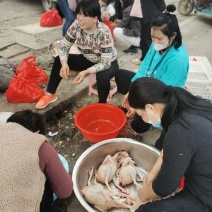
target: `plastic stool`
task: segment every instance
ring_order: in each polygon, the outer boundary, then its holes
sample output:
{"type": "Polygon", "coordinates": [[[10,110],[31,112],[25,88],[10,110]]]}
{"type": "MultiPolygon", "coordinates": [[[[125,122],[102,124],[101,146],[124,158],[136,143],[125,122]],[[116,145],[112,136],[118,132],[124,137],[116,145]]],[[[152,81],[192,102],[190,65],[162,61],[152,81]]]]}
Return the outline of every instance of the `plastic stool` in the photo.
{"type": "MultiPolygon", "coordinates": [[[[88,94],[91,95],[92,93],[96,95],[98,95],[98,91],[97,90],[93,88],[93,85],[97,84],[96,83],[96,74],[90,74],[89,77],[89,90],[88,94]]],[[[107,100],[108,101],[112,100],[112,96],[117,92],[117,86],[116,86],[110,90],[107,100]]],[[[112,77],[111,82],[115,82],[115,79],[113,78],[112,77]]]]}

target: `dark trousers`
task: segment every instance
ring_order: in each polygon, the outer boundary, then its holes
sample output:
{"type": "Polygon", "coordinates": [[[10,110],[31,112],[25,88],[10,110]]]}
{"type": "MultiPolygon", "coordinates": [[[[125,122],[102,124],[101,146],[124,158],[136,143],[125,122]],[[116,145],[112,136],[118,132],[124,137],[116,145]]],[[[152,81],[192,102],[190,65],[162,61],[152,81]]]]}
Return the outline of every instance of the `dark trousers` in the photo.
{"type": "Polygon", "coordinates": [[[175,196],[166,199],[150,202],[140,206],[136,211],[137,212],[186,212],[190,211],[195,212],[210,212],[210,210],[197,198],[185,189],[176,194],[175,196]]]}
{"type": "MultiPolygon", "coordinates": [[[[129,90],[131,84],[131,80],[135,75],[135,73],[127,70],[121,69],[120,69],[116,72],[115,77],[115,78],[117,86],[117,91],[122,94],[125,95],[129,90]]],[[[141,117],[136,114],[135,115],[134,119],[131,123],[131,126],[134,131],[138,133],[142,133],[148,131],[151,125],[147,123],[144,122],[141,117]]]]}
{"type": "Polygon", "coordinates": [[[141,58],[140,59],[142,62],[145,57],[147,53],[152,42],[150,30],[151,26],[151,25],[150,21],[149,23],[144,23],[143,18],[139,19],[141,20],[141,26],[140,47],[142,54],[141,58]]]}
{"type": "Polygon", "coordinates": [[[46,181],[45,184],[44,192],[41,203],[40,204],[40,212],[45,212],[50,211],[51,207],[52,207],[53,199],[53,192],[50,185],[48,181],[46,181]]]}
{"type": "MultiPolygon", "coordinates": [[[[98,95],[99,99],[99,103],[106,103],[107,99],[110,89],[110,79],[114,77],[115,73],[118,69],[119,68],[117,60],[116,60],[111,63],[111,64],[110,68],[96,73],[97,87],[98,95]]],[[[68,60],[68,64],[70,69],[79,72],[85,70],[90,67],[96,64],[94,63],[93,63],[88,60],[81,54],[70,54],[68,60]]],[[[52,70],[50,76],[47,88],[47,92],[51,93],[52,94],[56,93],[56,90],[62,78],[61,78],[59,74],[62,66],[60,61],[59,56],[55,58],[55,59],[52,70]]]]}

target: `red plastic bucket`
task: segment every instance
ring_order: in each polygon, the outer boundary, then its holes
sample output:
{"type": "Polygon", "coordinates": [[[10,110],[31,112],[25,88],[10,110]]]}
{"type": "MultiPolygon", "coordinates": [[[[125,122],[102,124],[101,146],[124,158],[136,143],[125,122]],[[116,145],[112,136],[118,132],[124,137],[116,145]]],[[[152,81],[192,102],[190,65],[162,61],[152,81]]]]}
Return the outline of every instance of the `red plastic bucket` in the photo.
{"type": "Polygon", "coordinates": [[[124,126],[126,122],[126,116],[124,112],[118,107],[114,105],[110,104],[102,103],[98,103],[96,104],[92,104],[84,107],[80,109],[77,113],[75,117],[75,123],[77,127],[82,133],[85,138],[90,141],[96,143],[107,139],[116,138],[120,132],[120,131],[124,126]]]}

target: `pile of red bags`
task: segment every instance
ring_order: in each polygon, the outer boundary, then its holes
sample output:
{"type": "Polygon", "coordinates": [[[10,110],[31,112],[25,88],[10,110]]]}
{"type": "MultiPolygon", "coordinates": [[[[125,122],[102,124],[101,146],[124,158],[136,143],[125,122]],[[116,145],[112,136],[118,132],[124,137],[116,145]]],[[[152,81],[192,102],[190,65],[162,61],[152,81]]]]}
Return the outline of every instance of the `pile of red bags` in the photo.
{"type": "Polygon", "coordinates": [[[16,69],[17,76],[14,76],[8,87],[7,91],[6,92],[7,101],[10,103],[18,103],[35,102],[39,100],[44,94],[44,92],[42,88],[37,85],[46,85],[48,79],[48,75],[45,73],[43,69],[38,66],[36,66],[36,57],[34,56],[30,56],[28,57],[23,59],[21,63],[16,69]]]}

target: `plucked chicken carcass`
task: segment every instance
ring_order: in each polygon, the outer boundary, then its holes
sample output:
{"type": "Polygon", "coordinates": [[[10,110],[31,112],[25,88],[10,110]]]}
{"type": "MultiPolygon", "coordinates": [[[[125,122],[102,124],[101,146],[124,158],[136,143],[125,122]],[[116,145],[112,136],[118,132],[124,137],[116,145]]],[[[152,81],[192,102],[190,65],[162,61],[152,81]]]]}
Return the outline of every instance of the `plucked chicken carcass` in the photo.
{"type": "Polygon", "coordinates": [[[133,183],[139,188],[142,186],[138,184],[136,180],[137,172],[137,170],[134,164],[135,164],[131,157],[126,157],[120,162],[122,163],[120,168],[117,171],[118,180],[120,185],[125,186],[130,184],[133,183]]]}
{"type": "Polygon", "coordinates": [[[108,212],[106,211],[112,208],[127,208],[134,211],[134,208],[130,205],[134,203],[133,202],[135,198],[127,195],[117,190],[115,193],[115,190],[111,191],[106,188],[100,183],[97,182],[95,177],[93,185],[91,182],[92,175],[93,175],[94,168],[93,166],[91,170],[89,173],[88,186],[87,186],[82,189],[82,194],[87,202],[94,205],[95,208],[102,212],[108,212]]]}
{"type": "MultiPolygon", "coordinates": [[[[128,157],[128,153],[125,151],[119,151],[121,152],[117,152],[114,156],[109,155],[107,156],[106,157],[102,163],[99,167],[95,174],[96,179],[100,182],[106,184],[106,185],[108,188],[108,190],[111,190],[109,183],[113,180],[116,173],[119,162],[120,161],[121,161],[126,157],[128,157]]],[[[114,182],[121,190],[125,190],[117,185],[116,182],[114,182]]]]}

